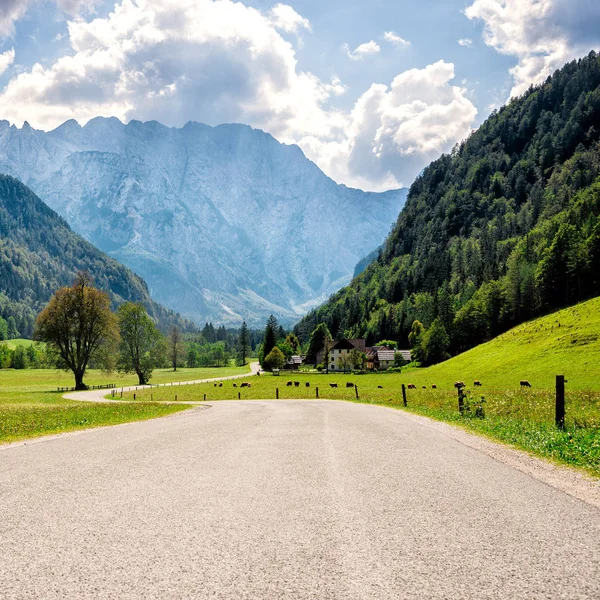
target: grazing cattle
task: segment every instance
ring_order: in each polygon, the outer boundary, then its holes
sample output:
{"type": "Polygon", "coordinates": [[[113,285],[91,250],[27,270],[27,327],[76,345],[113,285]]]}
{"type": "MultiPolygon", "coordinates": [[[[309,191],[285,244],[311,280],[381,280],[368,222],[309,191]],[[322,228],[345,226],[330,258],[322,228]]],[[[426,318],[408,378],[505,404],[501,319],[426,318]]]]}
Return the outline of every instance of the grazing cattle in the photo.
{"type": "Polygon", "coordinates": [[[289,381],[285,384],[289,387],[293,386],[293,382],[291,381],[289,381]]]}
{"type": "Polygon", "coordinates": [[[531,385],[529,381],[525,380],[521,380],[520,382],[520,386],[522,387],[526,387],[531,388],[531,385]]]}
{"type": "Polygon", "coordinates": [[[463,382],[457,381],[454,385],[455,388],[460,389],[465,387],[465,384],[463,382]]]}
{"type": "Polygon", "coordinates": [[[310,388],[310,382],[306,382],[305,386],[308,388],[309,386],[310,388]]]}
{"type": "Polygon", "coordinates": [[[338,384],[336,383],[331,383],[329,384],[331,388],[337,388],[338,386],[338,384]]]}
{"type": "Polygon", "coordinates": [[[378,384],[378,389],[383,389],[383,386],[379,385],[378,384]]]}
{"type": "Polygon", "coordinates": [[[423,385],[422,388],[423,389],[427,389],[427,386],[423,385]]]}
{"type": "Polygon", "coordinates": [[[437,385],[433,384],[432,387],[432,389],[437,389],[437,385]]]}
{"type": "Polygon", "coordinates": [[[416,385],[414,384],[408,384],[408,389],[416,389],[416,385]]]}
{"type": "Polygon", "coordinates": [[[482,385],[482,384],[479,380],[475,380],[474,382],[474,386],[479,387],[483,386],[482,385]]]}
{"type": "Polygon", "coordinates": [[[219,383],[219,387],[223,387],[223,383],[219,383]]]}
{"type": "Polygon", "coordinates": [[[352,388],[354,387],[354,383],[350,382],[347,382],[346,385],[347,388],[352,388]]]}
{"type": "Polygon", "coordinates": [[[296,382],[298,381],[294,382],[294,386],[297,387],[301,386],[300,385],[300,382],[296,382]]]}
{"type": "Polygon", "coordinates": [[[235,383],[233,383],[233,387],[236,388],[237,388],[237,384],[235,383]]]}
{"type": "Polygon", "coordinates": [[[242,383],[241,384],[240,388],[250,387],[250,384],[246,382],[242,383]]]}
{"type": "Polygon", "coordinates": [[[217,385],[215,382],[214,387],[217,387],[217,385]]]}

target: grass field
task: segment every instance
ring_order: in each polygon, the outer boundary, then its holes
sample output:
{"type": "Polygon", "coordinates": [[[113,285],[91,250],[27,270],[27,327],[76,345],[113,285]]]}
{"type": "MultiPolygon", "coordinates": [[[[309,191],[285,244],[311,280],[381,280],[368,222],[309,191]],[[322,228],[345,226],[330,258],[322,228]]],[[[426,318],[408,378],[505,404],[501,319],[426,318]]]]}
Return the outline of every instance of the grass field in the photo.
{"type": "MultiPolygon", "coordinates": [[[[74,379],[69,374],[55,370],[0,370],[0,443],[14,441],[21,439],[91,427],[110,425],[162,416],[187,409],[186,406],[171,406],[149,403],[126,403],[115,405],[87,404],[65,400],[56,390],[60,387],[71,387],[74,379]]],[[[232,367],[228,368],[179,369],[175,372],[167,369],[155,371],[152,381],[156,383],[222,377],[249,372],[249,367],[232,367]]],[[[116,374],[108,375],[98,371],[89,371],[86,377],[87,385],[98,385],[113,383],[121,386],[134,385],[137,381],[136,376],[116,374]]]]}
{"type": "Polygon", "coordinates": [[[415,383],[417,390],[408,390],[408,410],[440,420],[444,420],[559,462],[583,468],[600,477],[600,298],[518,327],[490,342],[446,362],[427,369],[408,368],[400,374],[341,375],[294,374],[268,375],[248,378],[251,388],[239,388],[240,382],[224,382],[222,388],[211,384],[188,386],[177,389],[163,388],[137,393],[137,401],[173,401],[177,392],[178,401],[199,400],[216,401],[226,399],[237,399],[239,393],[242,399],[275,399],[277,388],[281,399],[315,399],[318,386],[320,398],[356,401],[356,388],[346,388],[346,382],[356,383],[361,401],[402,409],[401,384],[415,383]],[[554,384],[556,374],[565,374],[568,380],[566,398],[566,427],[563,432],[554,426],[554,384]],[[456,379],[466,382],[474,405],[484,396],[485,419],[476,418],[473,411],[462,417],[458,411],[457,393],[453,386],[456,379]],[[529,389],[520,389],[520,379],[528,379],[533,387],[529,389]],[[483,388],[475,388],[471,385],[476,378],[483,383],[483,388]],[[289,380],[300,382],[298,387],[286,385],[289,380]],[[338,383],[338,388],[331,388],[330,383],[338,383]]]}
{"type": "Polygon", "coordinates": [[[8,340],[4,341],[5,344],[12,350],[13,350],[18,346],[22,346],[26,348],[30,346],[34,343],[32,340],[24,339],[11,339],[13,340],[8,340]]]}

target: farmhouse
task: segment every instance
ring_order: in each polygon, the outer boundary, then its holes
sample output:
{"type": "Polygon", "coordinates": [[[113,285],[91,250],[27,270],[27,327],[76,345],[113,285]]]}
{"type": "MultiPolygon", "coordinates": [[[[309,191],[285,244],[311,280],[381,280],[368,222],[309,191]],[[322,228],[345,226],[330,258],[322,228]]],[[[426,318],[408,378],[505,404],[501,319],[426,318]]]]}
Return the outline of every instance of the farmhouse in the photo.
{"type": "Polygon", "coordinates": [[[371,347],[367,353],[367,370],[385,370],[395,365],[395,351],[389,349],[385,346],[371,347]]]}
{"type": "MultiPolygon", "coordinates": [[[[330,342],[329,351],[329,359],[327,367],[330,372],[336,372],[348,370],[354,368],[350,358],[353,350],[357,350],[366,356],[366,368],[369,370],[385,370],[394,366],[396,351],[385,346],[367,347],[364,339],[346,339],[330,342]]],[[[324,364],[325,356],[325,349],[323,348],[317,353],[316,360],[316,364],[324,364]]],[[[402,356],[403,360],[410,362],[410,351],[398,351],[402,356]]]]}
{"type": "Polygon", "coordinates": [[[299,370],[300,366],[304,363],[304,356],[297,355],[293,355],[288,359],[284,368],[287,370],[299,370]]]}

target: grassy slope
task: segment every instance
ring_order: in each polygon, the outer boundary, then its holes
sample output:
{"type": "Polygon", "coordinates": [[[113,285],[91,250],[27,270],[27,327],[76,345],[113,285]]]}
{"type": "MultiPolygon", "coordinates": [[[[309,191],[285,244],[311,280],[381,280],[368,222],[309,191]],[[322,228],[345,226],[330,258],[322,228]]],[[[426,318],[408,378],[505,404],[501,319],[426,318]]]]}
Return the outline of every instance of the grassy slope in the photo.
{"type": "Polygon", "coordinates": [[[23,339],[13,339],[11,340],[6,340],[4,343],[12,350],[13,350],[18,346],[22,346],[26,348],[33,344],[33,340],[23,339]]]}
{"type": "Polygon", "coordinates": [[[470,383],[477,379],[496,389],[504,389],[518,387],[520,379],[527,379],[535,389],[554,389],[556,374],[567,375],[569,389],[590,390],[600,391],[600,298],[596,298],[521,325],[494,339],[450,360],[426,369],[411,371],[411,376],[415,383],[451,382],[457,379],[470,383]]]}
{"type": "MultiPolygon", "coordinates": [[[[60,370],[0,370],[0,443],[61,432],[146,419],[170,414],[188,408],[184,406],[168,406],[149,403],[125,403],[118,405],[102,405],[81,403],[64,400],[61,394],[56,392],[57,387],[73,386],[72,376],[60,370]]],[[[181,369],[176,372],[166,369],[154,371],[153,383],[221,377],[249,372],[249,368],[227,368],[181,369]]],[[[137,383],[135,376],[115,374],[107,375],[98,371],[89,371],[85,381],[90,385],[95,384],[113,383],[123,386],[137,383]]]]}

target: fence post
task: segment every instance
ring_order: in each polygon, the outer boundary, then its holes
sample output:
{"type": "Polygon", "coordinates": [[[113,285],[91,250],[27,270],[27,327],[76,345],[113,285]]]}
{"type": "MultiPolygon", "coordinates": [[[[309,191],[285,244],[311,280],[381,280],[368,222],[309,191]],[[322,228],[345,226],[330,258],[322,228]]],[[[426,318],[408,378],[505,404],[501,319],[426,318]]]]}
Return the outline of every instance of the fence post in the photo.
{"type": "Polygon", "coordinates": [[[238,400],[241,400],[241,392],[238,392],[238,400]]]}
{"type": "Polygon", "coordinates": [[[204,394],[204,401],[206,401],[206,394],[204,394]]]}
{"type": "Polygon", "coordinates": [[[316,399],[319,399],[319,388],[317,387],[315,388],[316,392],[316,399]]]}
{"type": "Polygon", "coordinates": [[[178,399],[178,395],[176,393],[175,395],[175,401],[179,400],[178,399]]]}
{"type": "Polygon", "coordinates": [[[404,407],[407,407],[407,403],[406,388],[405,384],[402,384],[402,388],[403,404],[404,407]]]}
{"type": "Polygon", "coordinates": [[[133,399],[136,400],[136,395],[134,392],[133,399]]]}
{"type": "Polygon", "coordinates": [[[279,399],[279,390],[280,389],[276,388],[276,399],[279,399]]]}
{"type": "Polygon", "coordinates": [[[555,419],[556,426],[561,429],[564,429],[565,425],[565,383],[566,383],[564,375],[556,375],[556,396],[555,419]]]}
{"type": "Polygon", "coordinates": [[[459,386],[457,389],[458,397],[458,405],[459,413],[463,415],[464,409],[464,396],[462,387],[459,386]]]}
{"type": "Polygon", "coordinates": [[[354,386],[356,398],[357,400],[359,399],[359,395],[358,388],[356,385],[354,386]]]}

